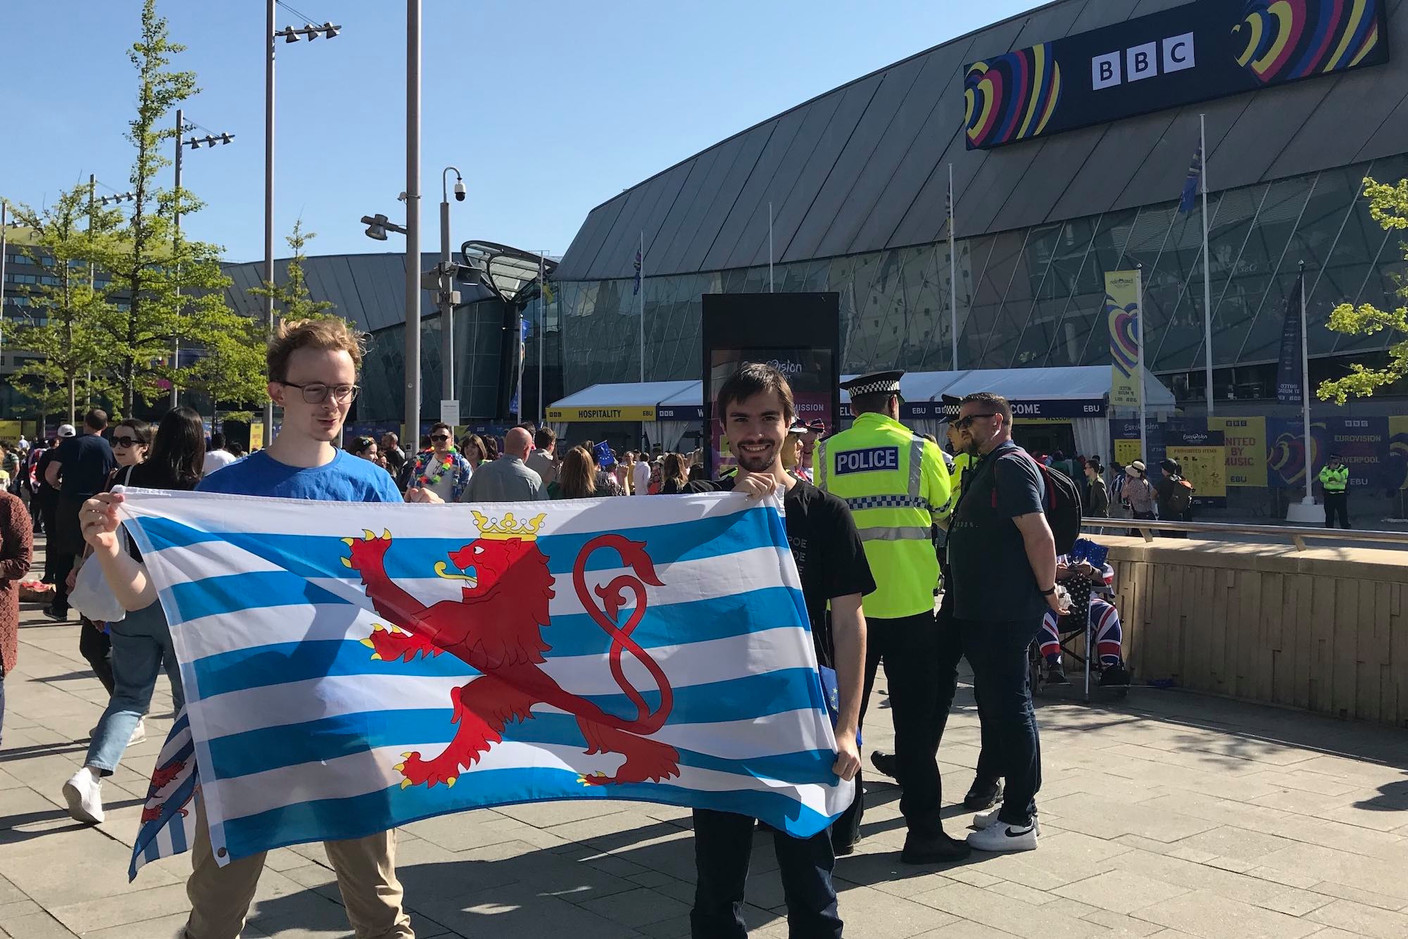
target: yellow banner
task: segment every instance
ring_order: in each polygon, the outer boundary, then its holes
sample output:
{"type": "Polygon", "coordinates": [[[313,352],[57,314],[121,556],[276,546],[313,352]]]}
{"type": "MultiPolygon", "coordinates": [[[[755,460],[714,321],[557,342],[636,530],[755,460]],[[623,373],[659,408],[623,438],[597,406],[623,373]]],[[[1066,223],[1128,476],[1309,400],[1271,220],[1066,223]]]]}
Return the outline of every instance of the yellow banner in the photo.
{"type": "Polygon", "coordinates": [[[1142,364],[1139,345],[1138,323],[1141,312],[1141,271],[1114,271],[1105,273],[1105,311],[1110,337],[1110,351],[1112,363],[1112,384],[1109,405],[1113,408],[1137,408],[1141,405],[1142,387],[1142,364]]]}
{"type": "Polygon", "coordinates": [[[595,407],[560,407],[547,409],[547,417],[549,421],[566,423],[581,422],[622,422],[655,421],[656,408],[652,406],[631,406],[607,407],[597,406],[595,407]]]}
{"type": "Polygon", "coordinates": [[[1227,494],[1225,446],[1167,446],[1167,455],[1179,462],[1184,477],[1194,485],[1196,498],[1225,498],[1227,494]]]}
{"type": "Polygon", "coordinates": [[[1126,466],[1136,460],[1141,459],[1141,441],[1137,438],[1131,439],[1119,438],[1114,441],[1114,460],[1122,466],[1126,466]]]}
{"type": "Polygon", "coordinates": [[[264,447],[264,427],[262,423],[252,423],[249,425],[250,441],[249,447],[251,452],[264,447]]]}
{"type": "Polygon", "coordinates": [[[1226,456],[1225,465],[1225,479],[1227,487],[1254,487],[1261,488],[1267,486],[1267,453],[1265,417],[1209,417],[1208,428],[1211,432],[1221,430],[1224,435],[1226,456]]]}
{"type": "Polygon", "coordinates": [[[16,444],[22,432],[22,422],[15,420],[0,420],[0,441],[12,445],[16,444]]]}

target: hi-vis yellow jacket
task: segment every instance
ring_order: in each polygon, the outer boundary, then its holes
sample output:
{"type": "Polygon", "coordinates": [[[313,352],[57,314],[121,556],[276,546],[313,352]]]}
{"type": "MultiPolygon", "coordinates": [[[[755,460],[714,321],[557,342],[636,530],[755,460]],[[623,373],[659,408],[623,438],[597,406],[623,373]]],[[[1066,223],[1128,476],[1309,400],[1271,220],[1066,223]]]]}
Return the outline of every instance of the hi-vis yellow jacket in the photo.
{"type": "Polygon", "coordinates": [[[858,416],[852,427],[819,444],[815,463],[816,485],[846,501],[854,517],[878,590],[862,599],[866,617],[891,619],[932,611],[939,570],[931,538],[932,521],[950,501],[951,485],[948,472],[937,445],[911,432],[903,425],[877,412],[858,416]]]}

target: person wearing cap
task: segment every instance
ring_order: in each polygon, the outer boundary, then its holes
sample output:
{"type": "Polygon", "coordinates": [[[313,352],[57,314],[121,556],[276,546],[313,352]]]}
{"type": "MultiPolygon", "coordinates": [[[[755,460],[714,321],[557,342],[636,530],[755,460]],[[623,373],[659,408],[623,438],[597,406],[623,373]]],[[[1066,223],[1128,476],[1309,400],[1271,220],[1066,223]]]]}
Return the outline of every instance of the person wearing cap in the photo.
{"type": "Polygon", "coordinates": [[[50,529],[46,551],[53,551],[54,599],[44,614],[57,621],[66,621],[68,617],[68,576],[85,547],[79,522],[79,511],[84,502],[102,490],[116,464],[112,448],[102,434],[107,427],[108,417],[105,411],[95,408],[88,411],[83,421],[83,433],[75,434],[72,425],[60,426],[59,435],[63,439],[54,456],[44,470],[45,482],[58,490],[54,529],[50,529]]]}
{"type": "MultiPolygon", "coordinates": [[[[896,778],[904,790],[899,806],[909,828],[900,860],[906,863],[924,864],[953,861],[968,855],[967,845],[944,834],[940,815],[941,787],[936,755],[936,716],[940,645],[933,600],[940,572],[930,533],[935,519],[951,497],[951,480],[939,447],[899,423],[901,370],[862,375],[842,384],[856,416],[853,426],[818,445],[815,469],[817,487],[846,501],[853,515],[878,587],[862,601],[869,630],[861,718],[873,686],[878,664],[884,663],[895,730],[896,778]]],[[[833,825],[832,839],[838,854],[850,854],[859,835],[863,806],[863,787],[858,784],[854,803],[833,825]]]]}
{"type": "Polygon", "coordinates": [[[1350,529],[1347,511],[1347,489],[1349,478],[1349,468],[1344,463],[1340,454],[1329,454],[1327,465],[1319,473],[1318,478],[1323,488],[1324,496],[1325,528],[1334,527],[1334,518],[1338,515],[1341,529],[1350,529]]]}
{"type": "Polygon", "coordinates": [[[1127,478],[1121,491],[1122,503],[1131,510],[1132,517],[1136,519],[1156,519],[1156,491],[1146,476],[1146,466],[1142,460],[1133,460],[1125,469],[1127,478]]]}
{"type": "Polygon", "coordinates": [[[810,482],[814,480],[814,454],[817,441],[826,435],[826,427],[825,422],[818,418],[806,423],[800,437],[796,475],[810,482]]]}

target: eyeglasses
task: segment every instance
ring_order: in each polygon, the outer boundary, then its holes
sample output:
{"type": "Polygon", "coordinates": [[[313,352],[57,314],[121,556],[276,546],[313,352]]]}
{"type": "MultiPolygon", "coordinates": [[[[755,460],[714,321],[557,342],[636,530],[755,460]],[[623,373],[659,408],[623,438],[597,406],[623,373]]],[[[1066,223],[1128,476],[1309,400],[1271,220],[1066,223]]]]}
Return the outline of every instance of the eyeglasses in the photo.
{"type": "Polygon", "coordinates": [[[967,430],[976,420],[996,416],[998,412],[989,412],[991,413],[969,415],[958,419],[953,422],[953,426],[960,430],[967,430]]]}
{"type": "Polygon", "coordinates": [[[147,442],[135,437],[125,436],[114,436],[111,443],[115,446],[127,448],[139,445],[146,445],[147,442]]]}
{"type": "Polygon", "coordinates": [[[352,384],[345,384],[329,385],[319,382],[302,384],[285,381],[279,381],[283,385],[300,389],[304,402],[310,404],[320,404],[327,400],[329,393],[338,402],[355,400],[360,390],[359,386],[352,384]]]}
{"type": "Polygon", "coordinates": [[[438,435],[431,435],[432,442],[441,443],[445,442],[451,439],[449,435],[440,434],[438,435]]]}

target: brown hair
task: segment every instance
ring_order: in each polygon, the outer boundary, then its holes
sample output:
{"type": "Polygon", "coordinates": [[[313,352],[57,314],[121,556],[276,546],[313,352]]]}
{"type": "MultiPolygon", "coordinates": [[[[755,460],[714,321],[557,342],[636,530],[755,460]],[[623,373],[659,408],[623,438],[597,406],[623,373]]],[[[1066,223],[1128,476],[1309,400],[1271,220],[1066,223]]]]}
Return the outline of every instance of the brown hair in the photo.
{"type": "Polygon", "coordinates": [[[676,453],[669,453],[664,456],[661,472],[662,481],[674,480],[682,489],[689,481],[688,474],[684,457],[676,453]]]}
{"type": "Polygon", "coordinates": [[[998,394],[990,392],[977,392],[963,396],[959,404],[978,403],[984,405],[995,413],[1000,413],[1004,418],[1004,426],[1011,428],[1012,420],[1012,412],[1010,402],[1004,397],[998,394]]]}
{"type": "Polygon", "coordinates": [[[764,363],[746,362],[730,377],[723,384],[718,391],[715,408],[715,419],[721,422],[725,420],[727,408],[733,402],[745,400],[761,393],[776,393],[782,405],[784,422],[790,425],[795,416],[795,406],[792,392],[788,381],[778,369],[764,363]]]}
{"type": "Polygon", "coordinates": [[[556,482],[564,498],[583,498],[596,496],[595,477],[596,469],[590,453],[581,447],[576,447],[569,452],[560,465],[556,482]]]}
{"type": "Polygon", "coordinates": [[[355,368],[360,370],[366,343],[366,336],[354,330],[346,320],[336,317],[320,317],[311,319],[281,323],[268,345],[266,357],[269,378],[274,381],[281,381],[286,377],[289,358],[294,351],[305,348],[348,352],[355,368]]]}
{"type": "Polygon", "coordinates": [[[437,430],[445,430],[453,443],[453,428],[449,425],[443,422],[436,422],[431,426],[430,431],[432,437],[437,430]]]}
{"type": "Polygon", "coordinates": [[[480,437],[475,434],[468,434],[460,441],[460,452],[466,459],[470,459],[470,449],[472,448],[478,453],[475,457],[479,462],[483,462],[487,456],[486,449],[480,437]]]}

